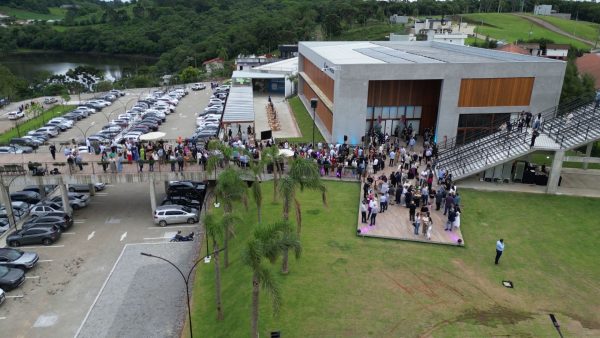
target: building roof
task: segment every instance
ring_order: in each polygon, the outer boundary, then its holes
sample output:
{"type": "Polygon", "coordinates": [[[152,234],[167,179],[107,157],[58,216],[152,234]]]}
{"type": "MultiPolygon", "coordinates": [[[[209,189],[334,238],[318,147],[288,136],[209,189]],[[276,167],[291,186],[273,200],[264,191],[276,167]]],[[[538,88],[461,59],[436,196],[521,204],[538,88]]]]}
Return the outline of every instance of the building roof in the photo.
{"type": "Polygon", "coordinates": [[[507,44],[500,47],[496,48],[496,50],[513,53],[526,55],[530,55],[530,52],[526,49],[517,45],[510,43],[512,44],[507,44]]]}
{"type": "Polygon", "coordinates": [[[578,70],[581,74],[589,74],[595,78],[595,87],[596,89],[600,88],[600,55],[595,53],[588,53],[576,59],[576,63],[578,70]]]}
{"type": "Polygon", "coordinates": [[[546,47],[546,49],[561,49],[568,50],[570,49],[570,45],[568,44],[547,44],[546,47]]]}
{"type": "Polygon", "coordinates": [[[230,90],[226,103],[222,123],[247,122],[253,122],[255,117],[254,112],[253,91],[252,86],[232,86],[230,90]]]}
{"type": "Polygon", "coordinates": [[[234,71],[232,75],[232,78],[243,78],[260,79],[264,79],[285,78],[285,75],[281,74],[274,74],[266,72],[252,71],[234,71]]]}
{"type": "Polygon", "coordinates": [[[517,45],[523,48],[528,49],[540,49],[540,47],[539,43],[518,43],[517,45]]]}
{"type": "Polygon", "coordinates": [[[300,42],[301,47],[306,47],[330,62],[337,65],[370,64],[424,64],[447,63],[494,63],[517,62],[563,62],[550,59],[504,52],[493,50],[433,41],[379,41],[375,42],[300,42]]]}
{"type": "Polygon", "coordinates": [[[214,58],[203,62],[203,65],[215,63],[223,63],[224,61],[220,58],[214,58]]]}
{"type": "Polygon", "coordinates": [[[268,64],[259,66],[254,68],[253,70],[257,70],[263,72],[263,71],[270,72],[277,72],[289,74],[294,74],[298,72],[298,57],[294,57],[292,58],[286,59],[268,64]]]}

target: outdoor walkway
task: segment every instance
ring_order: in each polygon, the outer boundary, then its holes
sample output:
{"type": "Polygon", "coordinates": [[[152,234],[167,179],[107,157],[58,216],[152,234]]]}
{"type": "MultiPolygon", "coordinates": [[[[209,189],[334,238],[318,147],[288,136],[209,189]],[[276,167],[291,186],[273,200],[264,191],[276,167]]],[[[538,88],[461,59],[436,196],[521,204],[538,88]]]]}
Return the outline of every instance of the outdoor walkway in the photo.
{"type": "MultiPolygon", "coordinates": [[[[443,209],[435,211],[435,203],[429,206],[431,218],[433,222],[431,237],[429,241],[422,232],[422,225],[419,230],[419,235],[414,235],[414,228],[409,218],[409,209],[404,204],[400,205],[394,205],[394,196],[390,196],[388,210],[377,215],[375,227],[370,225],[361,223],[361,215],[360,211],[358,212],[357,223],[357,234],[360,236],[382,238],[440,244],[459,246],[458,241],[460,238],[463,246],[466,243],[460,229],[451,232],[443,230],[448,218],[443,215],[443,209]]],[[[385,174],[387,177],[393,171],[397,171],[397,165],[391,167],[387,166],[389,160],[387,160],[385,169],[372,176],[377,177],[385,174]]],[[[415,148],[416,152],[422,152],[422,139],[419,139],[415,148]]],[[[408,182],[416,187],[417,179],[408,182]]],[[[360,196],[362,202],[363,192],[361,183],[360,196]]],[[[425,165],[419,166],[419,172],[424,169],[425,165]]],[[[433,189],[436,189],[435,181],[434,179],[433,189]]],[[[458,185],[459,193],[462,185],[458,185]]],[[[419,206],[416,211],[419,212],[420,208],[419,206]]],[[[430,203],[435,202],[430,199],[430,203]]]]}
{"type": "MultiPolygon", "coordinates": [[[[294,117],[283,95],[270,95],[277,114],[277,118],[279,121],[280,130],[277,131],[273,131],[273,138],[287,138],[302,137],[294,117]]],[[[269,124],[266,110],[266,106],[268,102],[268,94],[262,94],[254,92],[255,128],[258,136],[261,131],[271,130],[271,126],[269,124]]]]}

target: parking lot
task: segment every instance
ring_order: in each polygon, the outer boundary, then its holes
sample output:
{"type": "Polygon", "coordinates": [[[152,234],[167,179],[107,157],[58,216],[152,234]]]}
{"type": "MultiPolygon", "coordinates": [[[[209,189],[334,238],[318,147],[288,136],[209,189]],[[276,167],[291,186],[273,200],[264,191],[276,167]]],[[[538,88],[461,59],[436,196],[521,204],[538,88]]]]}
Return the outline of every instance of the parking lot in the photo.
{"type": "MultiPolygon", "coordinates": [[[[197,252],[200,240],[189,243],[169,243],[169,239],[179,230],[186,234],[194,230],[200,239],[199,223],[174,225],[163,228],[154,226],[150,204],[148,184],[119,184],[107,186],[106,190],[96,193],[88,207],[74,211],[74,224],[55,244],[48,246],[22,246],[21,250],[38,252],[40,259],[36,266],[27,272],[25,284],[7,293],[7,299],[0,307],[0,325],[2,337],[73,337],[79,332],[81,337],[104,336],[108,337],[123,336],[152,336],[176,336],[184,319],[182,296],[185,290],[175,270],[169,272],[160,262],[138,254],[142,249],[171,258],[185,267],[197,252]],[[161,324],[165,331],[152,331],[151,326],[140,332],[145,324],[154,321],[161,324]],[[169,293],[153,298],[147,294],[152,291],[169,293]],[[105,331],[100,332],[93,328],[107,324],[105,331]],[[149,311],[145,308],[158,305],[159,311],[149,311]],[[174,278],[164,277],[166,273],[173,273],[174,278]],[[164,300],[165,295],[170,297],[171,302],[164,300]],[[108,330],[112,326],[119,330],[108,330]],[[163,275],[162,279],[152,278],[163,275]]],[[[210,97],[210,89],[202,91],[192,91],[181,100],[174,113],[167,116],[167,121],[161,125],[159,131],[166,133],[165,139],[186,138],[196,130],[196,112],[203,110],[210,97]]],[[[74,126],[49,142],[57,142],[57,160],[64,159],[58,143],[92,134],[149,93],[132,91],[103,110],[77,122],[74,126]]],[[[50,161],[48,147],[41,147],[38,151],[39,162],[50,161]]],[[[157,181],[156,190],[159,203],[164,195],[164,186],[157,181]]],[[[17,191],[21,187],[11,187],[11,191],[17,191]]],[[[3,237],[0,242],[5,245],[3,237]]]]}
{"type": "MultiPolygon", "coordinates": [[[[35,251],[41,256],[37,266],[27,272],[25,283],[20,287],[7,293],[7,299],[0,307],[0,325],[3,337],[73,337],[82,326],[82,332],[87,332],[82,324],[88,313],[98,313],[91,310],[97,299],[103,299],[103,304],[114,302],[128,304],[126,307],[116,306],[119,311],[129,310],[137,314],[148,305],[148,300],[141,301],[130,298],[144,293],[128,292],[129,303],[119,297],[110,300],[110,295],[100,297],[99,294],[111,272],[124,270],[114,268],[126,244],[143,243],[128,250],[152,250],[152,243],[161,243],[168,248],[162,250],[167,254],[169,245],[188,259],[197,252],[199,240],[189,243],[167,243],[177,230],[187,233],[192,231],[199,232],[200,224],[171,225],[165,228],[156,227],[152,221],[147,184],[124,184],[111,186],[93,196],[89,206],[74,213],[75,224],[54,245],[21,247],[25,251],[35,251]]],[[[131,263],[140,260],[139,271],[131,268],[136,275],[146,277],[125,279],[118,277],[112,280],[122,280],[115,289],[123,291],[133,287],[124,282],[135,283],[137,290],[156,290],[156,284],[152,270],[155,266],[161,274],[168,273],[159,261],[151,261],[135,252],[126,256],[131,263]]],[[[176,299],[180,299],[183,289],[183,282],[169,287],[176,299]]],[[[181,316],[181,311],[163,312],[163,316],[181,316]]],[[[153,319],[147,313],[139,319],[147,322],[153,319]]],[[[164,189],[157,185],[159,200],[164,194],[164,189]]],[[[181,323],[185,317],[171,319],[175,323],[181,323]]],[[[97,316],[91,316],[93,325],[98,325],[97,316]]],[[[123,325],[116,322],[111,322],[106,325],[123,325]]],[[[184,305],[171,303],[176,308],[184,305]]],[[[116,295],[114,284],[110,289],[116,295]]],[[[126,320],[131,321],[137,317],[133,316],[126,320]]],[[[133,336],[127,333],[118,336],[133,336]]],[[[178,273],[173,269],[174,277],[178,273]]]]}

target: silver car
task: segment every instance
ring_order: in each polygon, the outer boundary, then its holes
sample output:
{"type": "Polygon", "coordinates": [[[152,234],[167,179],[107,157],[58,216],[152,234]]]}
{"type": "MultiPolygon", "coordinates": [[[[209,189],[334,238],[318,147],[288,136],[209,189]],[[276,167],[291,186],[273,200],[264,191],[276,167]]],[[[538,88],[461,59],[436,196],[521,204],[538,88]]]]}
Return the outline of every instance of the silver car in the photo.
{"type": "Polygon", "coordinates": [[[166,226],[168,224],[183,223],[187,223],[192,224],[198,222],[199,218],[197,209],[191,208],[185,206],[177,205],[165,205],[157,208],[154,213],[154,223],[162,227],[166,226]]]}
{"type": "Polygon", "coordinates": [[[24,252],[20,250],[9,248],[0,248],[0,265],[13,268],[28,269],[32,268],[38,262],[39,258],[38,254],[34,252],[24,252]]]}

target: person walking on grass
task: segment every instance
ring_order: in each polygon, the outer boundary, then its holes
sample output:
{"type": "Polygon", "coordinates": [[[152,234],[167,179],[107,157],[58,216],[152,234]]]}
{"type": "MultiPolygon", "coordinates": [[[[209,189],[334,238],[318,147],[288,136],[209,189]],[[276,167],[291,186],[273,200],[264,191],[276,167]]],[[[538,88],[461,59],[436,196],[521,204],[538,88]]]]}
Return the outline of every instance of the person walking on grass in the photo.
{"type": "Polygon", "coordinates": [[[497,265],[499,264],[499,260],[501,256],[503,253],[505,247],[503,239],[501,239],[497,241],[496,246],[496,251],[495,264],[497,265]]]}

